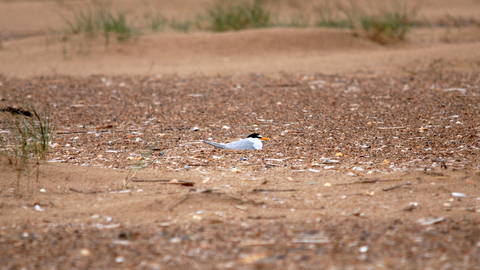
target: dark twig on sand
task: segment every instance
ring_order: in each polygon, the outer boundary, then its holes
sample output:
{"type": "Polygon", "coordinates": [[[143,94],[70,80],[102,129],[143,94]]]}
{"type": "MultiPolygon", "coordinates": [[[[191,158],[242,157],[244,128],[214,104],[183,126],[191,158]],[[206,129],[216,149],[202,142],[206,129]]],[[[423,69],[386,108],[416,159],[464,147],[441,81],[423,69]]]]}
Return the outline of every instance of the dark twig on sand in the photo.
{"type": "Polygon", "coordinates": [[[410,185],[411,183],[412,182],[408,182],[401,184],[386,188],[382,189],[383,191],[387,191],[395,189],[406,186],[406,185],[410,185]]]}
{"type": "Polygon", "coordinates": [[[253,192],[293,192],[298,190],[296,189],[258,189],[256,188],[251,191],[253,192]]]}
{"type": "Polygon", "coordinates": [[[170,180],[149,179],[134,179],[130,181],[133,182],[145,182],[150,183],[169,184],[175,185],[190,186],[194,186],[195,184],[195,182],[191,181],[178,180],[174,179],[170,180]]]}
{"type": "Polygon", "coordinates": [[[399,178],[397,179],[382,179],[374,178],[372,179],[361,179],[355,182],[341,183],[333,184],[336,185],[345,185],[362,184],[370,184],[380,182],[387,182],[398,181],[403,180],[399,178]]]}
{"type": "Polygon", "coordinates": [[[186,196],[176,203],[168,208],[169,211],[173,211],[175,207],[176,207],[186,201],[191,197],[191,194],[187,194],[186,196]]]}

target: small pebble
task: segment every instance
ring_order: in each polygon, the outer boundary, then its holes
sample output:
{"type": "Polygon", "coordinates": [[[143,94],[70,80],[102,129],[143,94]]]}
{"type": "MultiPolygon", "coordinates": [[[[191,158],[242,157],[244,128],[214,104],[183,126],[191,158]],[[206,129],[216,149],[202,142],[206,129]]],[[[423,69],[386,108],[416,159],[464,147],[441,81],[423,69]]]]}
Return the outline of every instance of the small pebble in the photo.
{"type": "Polygon", "coordinates": [[[367,252],[369,248],[367,247],[369,246],[363,246],[359,248],[359,252],[363,253],[367,252]]]}
{"type": "Polygon", "coordinates": [[[81,249],[80,252],[80,254],[85,257],[87,257],[91,255],[91,252],[87,249],[83,248],[85,249],[81,249]]]}
{"type": "Polygon", "coordinates": [[[179,237],[175,237],[171,239],[170,242],[173,243],[178,243],[182,241],[183,240],[179,237]]]}

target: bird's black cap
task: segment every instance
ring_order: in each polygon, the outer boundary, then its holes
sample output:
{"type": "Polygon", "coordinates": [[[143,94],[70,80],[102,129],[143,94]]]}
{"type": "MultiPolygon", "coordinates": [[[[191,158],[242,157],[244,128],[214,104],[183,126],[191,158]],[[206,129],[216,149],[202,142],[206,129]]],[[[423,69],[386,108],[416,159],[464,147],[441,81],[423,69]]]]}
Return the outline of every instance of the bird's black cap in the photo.
{"type": "Polygon", "coordinates": [[[254,133],[250,135],[246,138],[257,138],[261,139],[263,137],[261,135],[257,133],[254,133]]]}

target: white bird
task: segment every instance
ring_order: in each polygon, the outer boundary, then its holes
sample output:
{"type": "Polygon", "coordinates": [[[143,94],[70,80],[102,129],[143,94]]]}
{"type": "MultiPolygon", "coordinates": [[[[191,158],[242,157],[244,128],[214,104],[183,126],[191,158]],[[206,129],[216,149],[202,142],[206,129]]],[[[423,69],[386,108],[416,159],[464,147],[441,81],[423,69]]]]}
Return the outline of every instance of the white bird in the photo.
{"type": "Polygon", "coordinates": [[[254,133],[250,135],[245,139],[240,140],[225,144],[213,142],[211,141],[203,140],[203,142],[211,145],[215,147],[225,149],[246,150],[256,149],[257,150],[261,150],[263,146],[262,141],[263,140],[270,140],[269,138],[263,137],[260,134],[254,133]]]}

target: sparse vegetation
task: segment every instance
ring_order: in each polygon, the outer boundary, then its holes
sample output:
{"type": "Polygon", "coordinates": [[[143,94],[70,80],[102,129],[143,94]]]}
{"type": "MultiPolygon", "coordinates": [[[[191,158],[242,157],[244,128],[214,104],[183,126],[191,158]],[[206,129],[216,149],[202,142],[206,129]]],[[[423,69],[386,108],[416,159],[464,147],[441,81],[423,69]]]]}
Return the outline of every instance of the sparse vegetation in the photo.
{"type": "Polygon", "coordinates": [[[10,145],[7,144],[7,140],[0,136],[0,142],[3,149],[2,153],[7,159],[10,165],[14,167],[17,172],[17,190],[20,186],[20,181],[23,174],[27,175],[28,180],[30,176],[29,161],[31,146],[28,139],[28,130],[27,125],[18,123],[19,119],[17,117],[15,120],[8,123],[9,127],[6,134],[9,139],[10,145]]]}
{"type": "Polygon", "coordinates": [[[381,44],[386,44],[398,42],[404,40],[406,34],[409,30],[411,22],[416,15],[419,6],[408,9],[406,2],[402,5],[398,2],[371,2],[369,8],[361,8],[353,1],[346,5],[339,2],[333,3],[327,1],[321,6],[317,7],[317,13],[319,18],[316,24],[321,27],[332,27],[349,28],[355,36],[364,35],[370,39],[381,44]]]}
{"type": "Polygon", "coordinates": [[[51,140],[54,134],[55,128],[51,121],[52,121],[50,114],[46,110],[40,113],[34,108],[36,107],[31,107],[30,110],[33,114],[30,118],[23,117],[26,121],[29,127],[30,137],[32,140],[33,148],[35,156],[39,157],[41,160],[45,160],[47,152],[48,152],[51,140]]]}
{"type": "Polygon", "coordinates": [[[187,19],[183,20],[172,19],[169,24],[170,28],[177,31],[182,32],[189,32],[193,26],[194,24],[193,22],[187,19]]]}
{"type": "Polygon", "coordinates": [[[285,22],[279,22],[275,25],[277,26],[284,27],[303,28],[309,27],[311,25],[311,21],[309,16],[300,11],[297,14],[293,15],[290,19],[285,22]]]}
{"type": "Polygon", "coordinates": [[[379,15],[375,15],[365,16],[361,18],[361,25],[367,36],[372,40],[377,42],[381,44],[386,44],[404,40],[405,36],[409,29],[409,19],[406,11],[394,11],[379,15]]]}
{"type": "Polygon", "coordinates": [[[127,21],[127,14],[123,11],[119,10],[116,14],[109,12],[100,13],[103,29],[106,41],[108,42],[110,33],[114,33],[118,41],[125,41],[131,38],[134,31],[134,29],[127,21]]]}
{"type": "Polygon", "coordinates": [[[168,20],[162,14],[158,13],[156,15],[150,18],[147,18],[148,23],[147,23],[152,32],[157,32],[163,30],[167,26],[168,22],[168,20]]]}
{"type": "Polygon", "coordinates": [[[342,15],[341,7],[337,4],[335,4],[328,0],[326,0],[323,4],[315,7],[315,12],[317,16],[317,21],[316,19],[315,25],[320,27],[339,28],[348,28],[349,24],[347,18],[342,15]]]}
{"type": "Polygon", "coordinates": [[[135,165],[131,167],[126,177],[123,182],[123,189],[127,189],[130,182],[139,170],[143,169],[151,165],[154,161],[155,160],[150,160],[149,158],[158,144],[158,140],[153,143],[148,152],[143,155],[140,157],[135,165]]]}
{"type": "Polygon", "coordinates": [[[238,30],[250,28],[258,28],[270,26],[271,18],[270,12],[266,10],[262,0],[255,0],[251,2],[247,1],[242,1],[235,3],[220,0],[216,2],[213,8],[208,11],[212,30],[217,31],[221,31],[238,30]]]}
{"type": "Polygon", "coordinates": [[[404,40],[418,8],[408,9],[406,4],[400,5],[397,0],[389,1],[391,5],[381,2],[367,1],[370,5],[366,4],[361,9],[358,4],[352,1],[346,4],[337,0],[327,0],[320,5],[312,6],[314,17],[304,9],[299,9],[295,14],[281,20],[272,15],[266,0],[245,0],[239,1],[217,0],[206,12],[197,14],[196,18],[167,18],[159,12],[154,11],[149,15],[144,15],[144,22],[142,26],[135,26],[135,22],[125,10],[115,7],[104,1],[97,2],[94,6],[81,9],[74,12],[73,19],[65,19],[69,29],[62,39],[64,43],[63,52],[65,58],[69,59],[69,51],[76,50],[80,52],[84,51],[84,43],[80,41],[74,42],[75,44],[67,46],[68,42],[72,43],[73,36],[81,34],[87,37],[93,37],[103,33],[106,47],[110,42],[110,36],[114,34],[117,41],[122,42],[129,40],[143,29],[147,29],[154,32],[170,29],[174,31],[187,32],[194,30],[202,30],[225,31],[275,26],[286,27],[308,27],[314,25],[320,27],[349,28],[355,36],[363,35],[380,44],[387,44],[404,40]]]}
{"type": "Polygon", "coordinates": [[[108,5],[101,5],[99,4],[91,8],[87,8],[74,12],[74,16],[73,20],[65,19],[65,21],[69,27],[69,32],[74,35],[83,33],[90,37],[94,37],[99,33],[103,33],[105,40],[105,44],[108,45],[110,40],[110,35],[112,34],[116,35],[116,39],[120,42],[128,40],[137,32],[131,21],[127,17],[127,12],[121,9],[114,10],[108,5]]]}
{"type": "Polygon", "coordinates": [[[2,154],[6,157],[8,161],[18,172],[17,179],[17,188],[19,188],[22,175],[26,175],[29,182],[31,171],[29,163],[31,157],[36,158],[37,182],[38,180],[38,168],[40,164],[39,160],[45,160],[54,131],[54,126],[50,114],[46,111],[39,113],[35,107],[31,106],[26,110],[18,109],[9,107],[2,110],[3,121],[6,125],[7,129],[4,136],[0,136],[0,144],[3,149],[2,154]]]}

